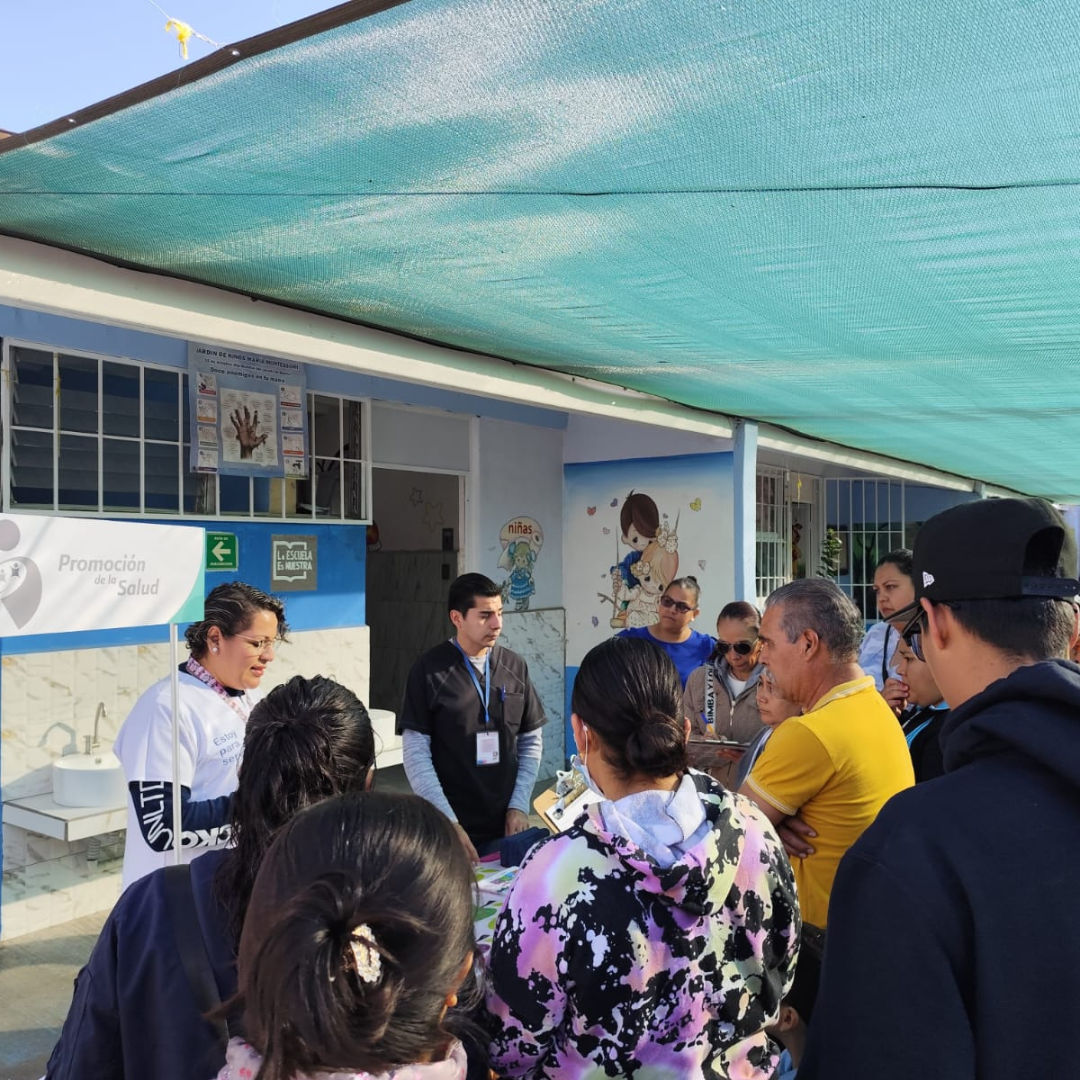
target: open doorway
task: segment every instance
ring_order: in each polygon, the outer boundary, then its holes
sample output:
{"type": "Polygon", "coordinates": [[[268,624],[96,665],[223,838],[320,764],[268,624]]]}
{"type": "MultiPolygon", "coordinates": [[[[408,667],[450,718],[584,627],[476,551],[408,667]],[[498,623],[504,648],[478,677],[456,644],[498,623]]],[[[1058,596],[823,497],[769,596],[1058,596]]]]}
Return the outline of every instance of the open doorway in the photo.
{"type": "Polygon", "coordinates": [[[421,654],[451,634],[446,605],[450,582],[458,575],[464,475],[375,466],[372,470],[372,524],[368,530],[366,585],[371,667],[369,707],[399,711],[408,671],[421,654]]]}

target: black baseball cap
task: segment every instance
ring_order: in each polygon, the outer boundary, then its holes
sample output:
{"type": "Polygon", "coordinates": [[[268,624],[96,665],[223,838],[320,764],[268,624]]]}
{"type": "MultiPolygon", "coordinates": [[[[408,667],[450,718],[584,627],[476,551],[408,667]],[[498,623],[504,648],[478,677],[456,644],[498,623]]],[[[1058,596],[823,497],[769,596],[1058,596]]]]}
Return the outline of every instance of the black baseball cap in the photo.
{"type": "Polygon", "coordinates": [[[1077,579],[1077,546],[1071,531],[1055,508],[1046,500],[1038,498],[981,499],[949,508],[924,522],[916,537],[913,552],[915,602],[889,618],[893,623],[917,611],[923,596],[933,603],[965,600],[1031,597],[1072,599],[1080,593],[1080,583],[1077,579]],[[1056,576],[1037,576],[1023,573],[1026,564],[1056,565],[1056,576]]]}

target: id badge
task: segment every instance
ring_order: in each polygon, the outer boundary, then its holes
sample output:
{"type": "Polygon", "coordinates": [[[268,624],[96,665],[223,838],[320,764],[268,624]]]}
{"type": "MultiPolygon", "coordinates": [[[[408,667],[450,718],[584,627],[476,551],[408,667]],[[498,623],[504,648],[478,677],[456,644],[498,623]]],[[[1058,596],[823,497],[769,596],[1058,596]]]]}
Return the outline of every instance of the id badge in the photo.
{"type": "Polygon", "coordinates": [[[498,732],[483,732],[477,732],[477,765],[497,765],[500,759],[498,732]]]}

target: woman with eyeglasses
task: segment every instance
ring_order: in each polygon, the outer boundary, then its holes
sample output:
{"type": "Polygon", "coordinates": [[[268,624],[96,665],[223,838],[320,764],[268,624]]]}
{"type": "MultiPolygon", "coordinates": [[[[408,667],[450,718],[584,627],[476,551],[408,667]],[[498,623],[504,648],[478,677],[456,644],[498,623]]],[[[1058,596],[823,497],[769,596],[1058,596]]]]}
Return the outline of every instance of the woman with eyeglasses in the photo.
{"type": "Polygon", "coordinates": [[[689,675],[684,692],[684,714],[691,724],[691,760],[695,767],[704,768],[723,785],[735,789],[735,779],[745,747],[760,734],[763,725],[755,693],[762,669],[758,662],[760,647],[758,636],[760,616],[755,606],[744,601],[735,601],[726,605],[719,613],[715,646],[707,661],[689,675]],[[707,744],[720,741],[720,748],[707,744]]]}
{"type": "Polygon", "coordinates": [[[675,665],[684,686],[691,673],[712,654],[714,642],[710,636],[693,630],[690,625],[699,613],[700,587],[695,577],[689,575],[673,580],[665,589],[659,601],[659,617],[657,622],[649,626],[628,628],[615,636],[642,638],[652,641],[670,656],[675,665]]]}
{"type": "MultiPolygon", "coordinates": [[[[206,598],[203,620],[189,626],[184,634],[191,656],[180,668],[179,691],[180,764],[182,829],[180,862],[186,862],[228,843],[231,799],[237,785],[237,773],[248,716],[261,697],[260,682],[288,628],[282,601],[246,583],[232,582],[215,587],[206,598]]],[[[121,727],[113,748],[124,768],[130,797],[123,874],[123,889],[151,871],[172,862],[173,841],[172,816],[172,699],[170,678],[164,678],[143,693],[121,727]]]]}

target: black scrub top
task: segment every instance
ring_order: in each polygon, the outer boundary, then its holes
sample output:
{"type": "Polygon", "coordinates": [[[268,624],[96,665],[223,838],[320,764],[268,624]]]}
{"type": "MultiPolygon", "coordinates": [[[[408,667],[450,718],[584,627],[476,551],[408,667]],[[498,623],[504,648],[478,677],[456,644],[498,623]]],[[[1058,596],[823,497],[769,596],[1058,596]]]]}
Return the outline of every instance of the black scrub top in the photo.
{"type": "MultiPolygon", "coordinates": [[[[452,641],[443,642],[422,656],[411,668],[397,725],[398,731],[411,730],[430,736],[433,765],[444,792],[459,821],[474,844],[485,844],[504,835],[506,814],[518,774],[517,735],[541,728],[546,719],[541,702],[529,678],[526,662],[514,652],[496,645],[490,651],[489,730],[499,734],[499,763],[494,765],[477,765],[477,734],[485,730],[484,705],[467,668],[472,666],[452,641]]],[[[483,688],[483,671],[473,670],[483,688]]]]}

